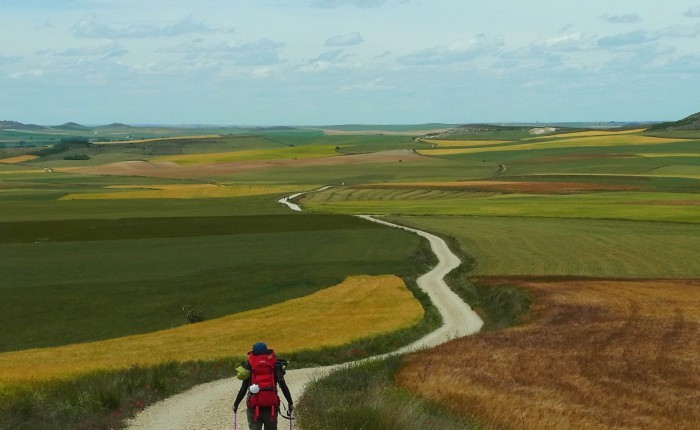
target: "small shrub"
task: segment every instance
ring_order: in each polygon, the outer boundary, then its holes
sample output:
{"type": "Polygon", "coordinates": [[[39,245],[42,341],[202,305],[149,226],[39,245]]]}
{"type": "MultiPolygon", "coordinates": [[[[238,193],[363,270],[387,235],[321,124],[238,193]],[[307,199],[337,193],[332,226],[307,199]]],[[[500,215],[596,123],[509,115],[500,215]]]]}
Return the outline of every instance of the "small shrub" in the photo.
{"type": "Polygon", "coordinates": [[[189,305],[185,305],[182,309],[185,315],[185,319],[192,324],[204,321],[205,319],[203,310],[196,309],[189,305]]]}

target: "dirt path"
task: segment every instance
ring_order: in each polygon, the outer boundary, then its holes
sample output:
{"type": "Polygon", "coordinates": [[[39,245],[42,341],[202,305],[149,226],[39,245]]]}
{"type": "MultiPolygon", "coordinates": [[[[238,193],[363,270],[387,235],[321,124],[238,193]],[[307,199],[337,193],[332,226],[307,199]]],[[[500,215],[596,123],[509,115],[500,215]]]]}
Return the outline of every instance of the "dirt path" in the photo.
{"type": "MultiPolygon", "coordinates": [[[[131,430],[214,430],[233,429],[234,419],[231,408],[241,383],[235,377],[197,386],[183,393],[170,397],[147,408],[130,421],[127,428],[131,430]]],[[[412,350],[432,347],[455,338],[471,334],[479,331],[483,323],[476,313],[453,292],[448,288],[443,279],[446,274],[460,264],[460,260],[451,252],[444,241],[438,237],[425,232],[400,226],[366,216],[360,216],[366,219],[419,234],[428,240],[439,262],[432,270],[417,279],[418,286],[425,291],[442,315],[444,323],[440,328],[413,343],[390,354],[403,353],[412,350]]],[[[290,370],[286,376],[286,381],[295,400],[301,396],[306,385],[312,380],[344,365],[340,365],[290,370]]],[[[247,429],[244,406],[238,412],[238,429],[247,429]]],[[[280,423],[280,428],[284,428],[286,423],[280,423]]],[[[299,426],[295,423],[294,428],[299,430],[299,426]]]]}

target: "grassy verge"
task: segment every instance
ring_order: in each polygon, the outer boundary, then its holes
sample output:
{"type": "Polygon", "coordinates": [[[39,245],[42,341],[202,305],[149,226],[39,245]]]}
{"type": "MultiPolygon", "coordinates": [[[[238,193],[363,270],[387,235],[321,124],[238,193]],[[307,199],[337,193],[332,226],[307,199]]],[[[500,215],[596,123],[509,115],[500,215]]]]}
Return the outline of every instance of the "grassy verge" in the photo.
{"type": "Polygon", "coordinates": [[[0,428],[21,430],[96,429],[119,428],[124,419],[130,416],[147,405],[201,383],[232,375],[238,360],[223,360],[215,362],[171,362],[149,367],[135,367],[119,372],[96,372],[66,381],[45,382],[0,390],[0,428]]]}
{"type": "MultiPolygon", "coordinates": [[[[416,398],[395,384],[394,379],[401,365],[401,358],[395,356],[387,359],[375,361],[336,372],[308,387],[301,399],[297,417],[303,428],[313,430],[338,429],[399,429],[404,430],[433,428],[472,429],[482,428],[477,424],[458,418],[436,405],[416,398]]],[[[484,321],[483,331],[491,331],[517,324],[528,311],[532,300],[530,294],[523,289],[512,286],[500,286],[496,287],[478,284],[471,281],[468,273],[474,268],[474,259],[461,249],[456,239],[450,238],[447,243],[463,262],[461,266],[451,272],[446,278],[447,284],[478,312],[484,321]]],[[[430,378],[430,375],[415,374],[415,378],[430,378]]],[[[392,222],[401,222],[393,218],[392,222]]]]}
{"type": "Polygon", "coordinates": [[[449,286],[467,303],[477,312],[484,322],[481,331],[485,332],[497,330],[518,324],[529,310],[532,303],[532,297],[526,290],[510,285],[493,286],[480,284],[471,279],[471,272],[475,265],[475,258],[462,250],[457,239],[449,237],[448,242],[451,249],[464,263],[448,274],[445,279],[449,286]]]}
{"type": "MultiPolygon", "coordinates": [[[[53,381],[0,389],[0,428],[43,430],[72,429],[108,429],[121,427],[126,420],[147,406],[159,400],[186,390],[198,384],[233,376],[237,365],[244,359],[242,355],[222,360],[189,362],[170,362],[148,367],[134,367],[120,371],[101,371],[64,381],[53,381]]],[[[421,303],[425,310],[425,317],[416,326],[370,338],[362,339],[340,347],[306,351],[290,354],[278,350],[279,355],[290,360],[290,369],[346,362],[392,351],[415,340],[441,325],[441,318],[426,294],[419,290],[414,280],[406,279],[406,284],[421,303]]],[[[411,257],[416,265],[417,272],[422,272],[435,263],[434,257],[426,240],[422,242],[411,257]]]]}
{"type": "Polygon", "coordinates": [[[401,359],[398,355],[382,360],[376,360],[357,366],[352,366],[332,374],[311,384],[301,398],[296,416],[301,427],[306,429],[331,430],[343,430],[370,429],[379,430],[400,429],[404,430],[421,429],[464,429],[475,428],[430,404],[416,399],[394,385],[393,379],[401,364],[401,359]]]}

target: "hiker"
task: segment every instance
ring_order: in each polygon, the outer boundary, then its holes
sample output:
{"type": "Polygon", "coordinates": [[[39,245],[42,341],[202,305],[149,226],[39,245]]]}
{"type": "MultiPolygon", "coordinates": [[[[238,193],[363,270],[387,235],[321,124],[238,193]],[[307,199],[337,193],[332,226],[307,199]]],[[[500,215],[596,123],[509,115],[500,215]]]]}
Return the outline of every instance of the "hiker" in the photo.
{"type": "Polygon", "coordinates": [[[280,399],[277,393],[277,384],[280,387],[288,403],[288,411],[290,418],[294,408],[292,398],[288,387],[284,379],[286,360],[278,359],[272,349],[268,349],[265,343],[259,342],[253,345],[252,351],[248,352],[248,360],[237,368],[237,377],[243,381],[233,406],[234,415],[238,410],[238,406],[246,394],[247,417],[250,430],[277,430],[277,414],[279,413],[280,399]]]}

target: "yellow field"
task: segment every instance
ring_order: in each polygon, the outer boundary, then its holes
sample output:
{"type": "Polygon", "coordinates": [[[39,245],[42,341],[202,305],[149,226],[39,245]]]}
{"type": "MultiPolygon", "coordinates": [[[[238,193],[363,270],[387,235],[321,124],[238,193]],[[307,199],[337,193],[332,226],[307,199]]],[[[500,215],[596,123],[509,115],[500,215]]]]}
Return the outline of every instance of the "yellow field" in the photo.
{"type": "Polygon", "coordinates": [[[680,139],[662,138],[638,135],[626,134],[622,132],[598,136],[594,136],[567,138],[535,142],[521,143],[515,143],[511,145],[492,147],[460,148],[434,149],[424,149],[417,151],[423,155],[444,155],[471,154],[485,152],[496,152],[526,150],[549,149],[571,147],[598,147],[613,146],[636,145],[656,145],[677,142],[691,141],[687,139],[680,139]]]}
{"type": "Polygon", "coordinates": [[[634,134],[643,132],[646,129],[630,129],[632,130],[616,131],[594,130],[578,132],[557,134],[544,136],[538,136],[529,138],[524,140],[531,140],[540,139],[544,137],[548,137],[561,138],[563,139],[568,138],[589,137],[600,136],[619,135],[634,134]]]}
{"type": "Polygon", "coordinates": [[[263,340],[279,351],[291,352],[312,348],[338,346],[356,339],[396,330],[416,324],[423,317],[423,309],[399,277],[391,275],[350,277],[340,284],[305,297],[291,300],[275,305],[199,323],[151,333],[89,343],[4,353],[0,354],[0,385],[69,377],[100,369],[116,369],[139,365],[148,365],[168,361],[208,360],[245,354],[255,341],[263,340]]]}
{"type": "Polygon", "coordinates": [[[243,161],[287,160],[302,158],[315,158],[335,156],[341,155],[335,151],[335,146],[329,145],[308,145],[304,146],[289,146],[267,149],[246,150],[218,153],[188,154],[158,157],[154,160],[170,161],[182,165],[221,163],[243,161]]]}
{"type": "Polygon", "coordinates": [[[506,140],[425,140],[422,142],[440,147],[467,147],[484,146],[500,144],[508,143],[513,142],[506,140]]]}
{"type": "Polygon", "coordinates": [[[685,157],[700,157],[700,153],[640,153],[635,155],[639,157],[652,158],[664,158],[685,157]]]}
{"type": "Polygon", "coordinates": [[[48,172],[44,169],[33,169],[31,170],[18,170],[0,171],[0,175],[10,175],[29,174],[45,173],[48,172]]]}
{"type": "Polygon", "coordinates": [[[0,163],[9,164],[21,163],[24,162],[33,160],[37,158],[38,158],[38,156],[32,155],[23,155],[21,156],[12,157],[10,158],[0,159],[0,163]]]}
{"type": "MultiPolygon", "coordinates": [[[[243,184],[231,186],[222,186],[211,184],[184,184],[180,185],[116,185],[105,187],[109,189],[131,189],[127,191],[96,193],[69,194],[60,198],[60,200],[116,199],[184,199],[207,198],[225,198],[257,195],[291,193],[300,191],[299,186],[289,185],[271,185],[243,184]]],[[[318,188],[313,186],[308,189],[318,188]]]]}

